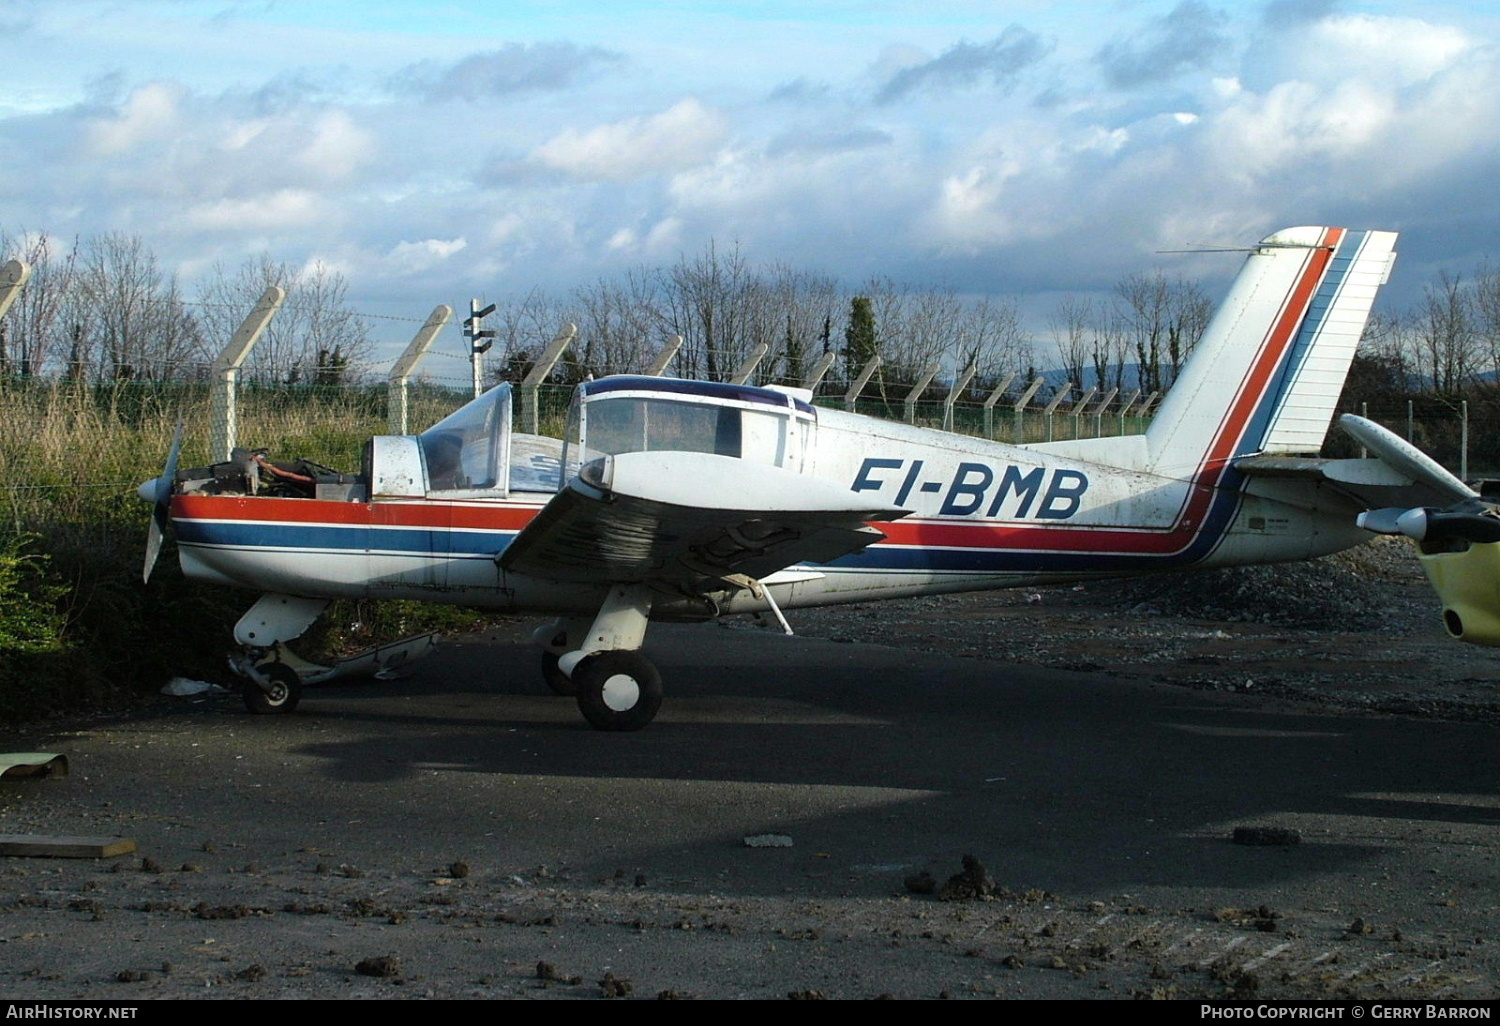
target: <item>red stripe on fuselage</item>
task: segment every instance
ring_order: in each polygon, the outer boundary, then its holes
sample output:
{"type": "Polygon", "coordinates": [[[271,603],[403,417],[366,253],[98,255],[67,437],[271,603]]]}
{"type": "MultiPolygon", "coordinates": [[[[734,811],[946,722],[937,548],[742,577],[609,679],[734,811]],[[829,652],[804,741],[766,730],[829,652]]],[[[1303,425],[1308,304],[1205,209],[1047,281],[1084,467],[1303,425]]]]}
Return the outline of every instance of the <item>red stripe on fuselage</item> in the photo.
{"type": "Polygon", "coordinates": [[[358,503],[339,501],[269,497],[188,495],[173,497],[172,516],[177,519],[208,521],[239,521],[372,527],[435,528],[506,531],[518,531],[534,518],[542,506],[482,501],[470,503],[440,502],[425,500],[358,503]]]}

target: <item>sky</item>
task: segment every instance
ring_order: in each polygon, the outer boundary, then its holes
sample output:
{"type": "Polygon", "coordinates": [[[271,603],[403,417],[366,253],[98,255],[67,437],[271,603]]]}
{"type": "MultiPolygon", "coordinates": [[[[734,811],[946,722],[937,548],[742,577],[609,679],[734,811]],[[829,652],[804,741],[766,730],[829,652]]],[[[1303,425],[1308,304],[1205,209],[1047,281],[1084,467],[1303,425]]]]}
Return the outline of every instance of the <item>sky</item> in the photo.
{"type": "MultiPolygon", "coordinates": [[[[1327,224],[1403,231],[1391,301],[1411,303],[1440,268],[1465,273],[1500,254],[1500,2],[1285,0],[1267,3],[1131,0],[505,0],[0,0],[0,229],[70,238],[117,231],[140,236],[188,290],[216,264],[232,268],[260,254],[298,266],[321,262],[344,274],[357,310],[422,320],[435,304],[556,292],[736,242],[751,263],[781,262],[836,277],[850,289],[874,275],[975,296],[1016,297],[1038,331],[1060,295],[1107,292],[1125,273],[1159,270],[1201,279],[1216,296],[1239,265],[1234,256],[1163,253],[1198,246],[1244,246],[1289,224],[1327,224]]],[[[416,326],[389,320],[376,336],[405,340],[416,326]]]]}

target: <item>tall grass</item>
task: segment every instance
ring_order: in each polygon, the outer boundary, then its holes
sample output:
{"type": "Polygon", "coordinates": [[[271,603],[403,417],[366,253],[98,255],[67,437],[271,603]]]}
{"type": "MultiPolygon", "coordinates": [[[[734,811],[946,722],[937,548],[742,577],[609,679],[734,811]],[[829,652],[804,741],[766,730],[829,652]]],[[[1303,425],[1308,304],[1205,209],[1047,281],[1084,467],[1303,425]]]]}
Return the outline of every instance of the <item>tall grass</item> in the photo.
{"type": "MultiPolygon", "coordinates": [[[[0,381],[0,589],[0,721],[119,704],[177,674],[222,681],[231,627],[252,596],[185,580],[168,548],[148,585],[141,585],[141,572],[150,507],[136,495],[139,484],[160,474],[178,419],[185,425],[182,467],[209,463],[210,407],[205,386],[126,383],[102,387],[63,381],[0,381]]],[[[356,471],[365,439],[386,430],[384,396],[380,390],[307,387],[241,390],[237,438],[241,445],[269,448],[278,459],[309,458],[341,470],[356,471]]],[[[370,625],[366,631],[421,629],[425,619],[408,604],[367,604],[341,617],[370,625]]],[[[414,427],[436,419],[456,406],[451,396],[429,396],[415,406],[414,427]]],[[[333,629],[320,636],[338,642],[348,632],[333,629]]]]}

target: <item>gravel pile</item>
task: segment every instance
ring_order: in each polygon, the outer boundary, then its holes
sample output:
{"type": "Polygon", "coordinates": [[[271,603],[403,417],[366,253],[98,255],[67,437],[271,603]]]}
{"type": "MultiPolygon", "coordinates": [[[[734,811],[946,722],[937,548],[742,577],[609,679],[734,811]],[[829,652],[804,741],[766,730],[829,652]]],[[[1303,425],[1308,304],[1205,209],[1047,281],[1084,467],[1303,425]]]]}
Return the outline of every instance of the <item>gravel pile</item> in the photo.
{"type": "Polygon", "coordinates": [[[1408,544],[1401,541],[1380,539],[1373,543],[1314,561],[1241,567],[1126,580],[1114,586],[1114,605],[1135,611],[1236,622],[1266,623],[1316,630],[1370,630],[1389,622],[1392,614],[1389,582],[1417,579],[1422,574],[1408,544]]]}

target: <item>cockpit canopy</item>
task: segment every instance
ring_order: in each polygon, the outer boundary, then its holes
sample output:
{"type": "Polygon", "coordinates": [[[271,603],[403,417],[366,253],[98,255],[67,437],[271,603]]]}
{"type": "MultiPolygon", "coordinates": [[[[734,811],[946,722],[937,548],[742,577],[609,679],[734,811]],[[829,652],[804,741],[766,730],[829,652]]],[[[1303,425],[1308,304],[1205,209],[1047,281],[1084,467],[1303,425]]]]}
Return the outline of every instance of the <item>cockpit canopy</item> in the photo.
{"type": "Polygon", "coordinates": [[[614,376],[579,385],[571,407],[565,440],[563,484],[578,472],[579,465],[606,455],[645,451],[680,451],[710,453],[800,471],[806,447],[816,425],[816,412],[812,404],[793,392],[742,385],[634,376],[614,376]]]}
{"type": "Polygon", "coordinates": [[[428,491],[484,491],[506,486],[509,475],[511,416],[511,386],[503,384],[486,392],[421,433],[418,438],[426,468],[426,482],[428,491]]]}
{"type": "Polygon", "coordinates": [[[573,394],[565,440],[512,433],[513,392],[509,384],[498,385],[416,436],[377,436],[371,443],[365,471],[374,496],[489,498],[517,491],[551,491],[566,486],[583,464],[608,455],[644,451],[674,451],[708,453],[801,472],[816,426],[816,412],[807,393],[796,390],[636,376],[615,376],[581,384],[573,394]]]}

